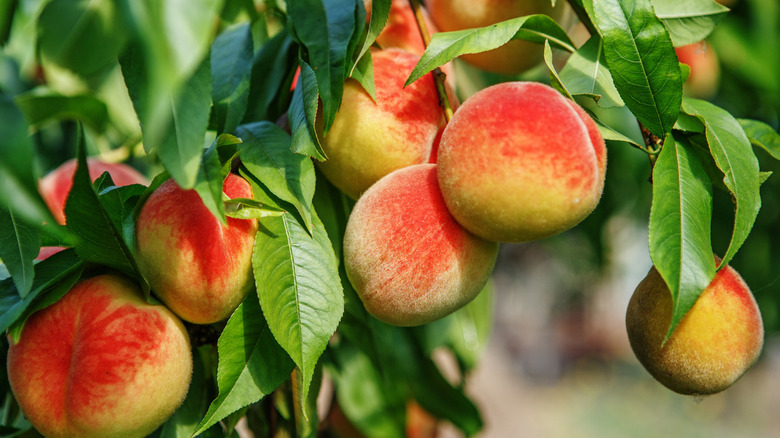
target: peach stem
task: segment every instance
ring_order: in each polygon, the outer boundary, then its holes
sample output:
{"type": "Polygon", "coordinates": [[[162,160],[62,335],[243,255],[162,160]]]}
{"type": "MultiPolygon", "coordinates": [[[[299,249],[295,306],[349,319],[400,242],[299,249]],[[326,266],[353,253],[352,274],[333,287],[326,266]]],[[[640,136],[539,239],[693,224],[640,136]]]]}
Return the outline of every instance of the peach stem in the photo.
{"type": "MultiPolygon", "coordinates": [[[[446,74],[438,67],[433,70],[433,74],[439,99],[439,103],[445,115],[445,123],[448,123],[452,119],[453,111],[448,98],[445,86],[446,74]]],[[[430,42],[431,37],[421,10],[420,4],[418,0],[408,0],[411,6],[415,16],[418,28],[422,37],[424,46],[427,48],[430,42]]]]}

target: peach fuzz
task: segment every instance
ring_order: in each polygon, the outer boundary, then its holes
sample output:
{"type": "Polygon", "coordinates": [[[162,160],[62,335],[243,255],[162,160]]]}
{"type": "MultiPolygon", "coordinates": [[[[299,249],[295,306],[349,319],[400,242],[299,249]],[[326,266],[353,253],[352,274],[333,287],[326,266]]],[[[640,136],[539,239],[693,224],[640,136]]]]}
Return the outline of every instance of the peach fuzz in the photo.
{"type": "Polygon", "coordinates": [[[376,103],[356,80],[348,79],[345,84],[342,103],[331,128],[323,138],[321,123],[317,123],[322,145],[328,159],[317,164],[328,180],[349,196],[356,199],[371,185],[394,170],[415,164],[429,162],[433,142],[439,129],[445,122],[431,74],[404,88],[406,79],[418,61],[420,57],[395,47],[383,50],[371,50],[376,92],[376,103]]]}
{"type": "Polygon", "coordinates": [[[125,277],[107,274],[80,281],[58,302],[32,315],[25,325],[18,343],[11,343],[8,354],[8,374],[12,390],[25,416],[38,431],[48,437],[143,437],[152,432],[175,412],[187,394],[193,366],[189,338],[181,322],[165,306],[146,303],[139,286],[125,277]]]}
{"type": "Polygon", "coordinates": [[[665,282],[654,267],[637,287],[629,303],[626,318],[626,324],[630,345],[641,364],[661,383],[670,389],[681,394],[698,395],[717,393],[729,387],[757,360],[763,345],[763,325],[758,307],[750,290],[738,273],[729,265],[720,270],[689,311],[682,319],[668,340],[664,342],[672,318],[672,296],[665,282]]]}
{"type": "MultiPolygon", "coordinates": [[[[140,271],[148,281],[153,291],[169,308],[183,319],[196,324],[207,324],[223,320],[230,316],[254,285],[251,263],[254,240],[258,225],[256,220],[228,218],[226,227],[204,205],[196,191],[182,189],[172,180],[168,180],[151,194],[140,210],[136,223],[136,257],[140,271]]],[[[253,198],[250,184],[237,175],[229,174],[223,184],[223,193],[230,198],[253,198]]]]}
{"type": "Polygon", "coordinates": [[[388,324],[403,326],[415,326],[431,322],[447,315],[468,303],[478,294],[490,276],[497,257],[498,244],[478,238],[460,226],[447,210],[438,187],[436,164],[421,164],[400,169],[388,175],[372,186],[357,202],[349,218],[344,237],[344,256],[347,275],[369,313],[388,324]]]}
{"type": "MultiPolygon", "coordinates": [[[[433,21],[440,31],[446,32],[483,27],[518,17],[535,14],[546,14],[557,20],[562,14],[565,2],[559,2],[554,9],[549,0],[426,0],[425,5],[433,21]]],[[[480,69],[496,73],[511,75],[521,73],[541,62],[543,53],[542,45],[522,40],[512,40],[499,48],[486,52],[462,55],[461,59],[480,69]]]]}
{"type": "Polygon", "coordinates": [[[606,147],[594,121],[582,110],[549,86],[533,82],[506,82],[486,88],[473,95],[461,105],[444,131],[438,150],[439,182],[447,206],[460,224],[473,233],[489,240],[500,242],[521,242],[544,238],[571,228],[587,216],[598,204],[604,184],[606,164],[606,147]]]}
{"type": "MultiPolygon", "coordinates": [[[[44,201],[51,211],[58,223],[65,224],[66,220],[64,212],[64,207],[73,183],[73,178],[78,162],[74,159],[65,162],[42,178],[39,182],[39,190],[44,201]]],[[[130,166],[120,163],[108,163],[93,157],[88,157],[87,162],[90,178],[94,181],[106,171],[110,174],[115,185],[120,186],[135,184],[149,185],[147,178],[130,166]]]]}

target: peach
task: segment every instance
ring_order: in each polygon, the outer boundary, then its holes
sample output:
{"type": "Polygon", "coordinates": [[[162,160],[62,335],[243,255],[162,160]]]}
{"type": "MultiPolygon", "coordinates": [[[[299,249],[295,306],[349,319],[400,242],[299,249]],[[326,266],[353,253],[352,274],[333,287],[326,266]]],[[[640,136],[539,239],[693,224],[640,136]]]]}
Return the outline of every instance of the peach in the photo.
{"type": "Polygon", "coordinates": [[[403,326],[416,326],[442,318],[468,303],[479,293],[491,274],[498,253],[498,244],[481,239],[471,234],[457,223],[446,208],[437,183],[437,164],[419,164],[394,171],[372,186],[357,202],[348,220],[344,238],[344,262],[348,277],[369,313],[388,324],[403,326]]]}
{"type": "Polygon", "coordinates": [[[658,381],[670,389],[681,394],[700,395],[716,393],[729,387],[757,360],[763,345],[763,326],[760,313],[753,295],[739,274],[729,265],[719,271],[664,344],[664,340],[670,325],[672,314],[672,296],[665,282],[654,267],[637,287],[629,303],[626,318],[626,325],[630,344],[639,361],[658,381]]]}
{"type": "Polygon", "coordinates": [[[376,89],[376,103],[356,80],[348,79],[345,84],[342,103],[331,128],[323,138],[321,122],[318,127],[323,147],[328,159],[317,164],[328,180],[349,196],[356,199],[371,185],[394,170],[415,164],[429,162],[433,142],[439,129],[445,123],[433,79],[429,74],[407,87],[402,86],[420,57],[396,47],[383,50],[372,50],[373,66],[376,89]]]}
{"type": "Polygon", "coordinates": [[[704,41],[675,48],[680,63],[687,64],[690,68],[690,73],[687,79],[683,85],[683,89],[686,95],[698,98],[710,98],[717,92],[720,80],[720,67],[717,55],[713,48],[704,41]]]}
{"type": "MultiPolygon", "coordinates": [[[[556,19],[561,16],[565,2],[559,2],[554,9],[548,0],[425,0],[426,7],[433,21],[440,31],[448,32],[488,26],[502,21],[533,14],[546,14],[556,19]]],[[[482,70],[508,75],[522,73],[542,61],[543,49],[541,45],[521,40],[513,40],[498,48],[487,52],[462,55],[461,59],[482,70]]]]}
{"type": "Polygon", "coordinates": [[[484,239],[500,242],[522,242],[547,237],[573,227],[588,215],[598,204],[604,184],[606,165],[606,148],[595,122],[578,106],[547,85],[533,82],[506,82],[486,88],[473,95],[463,103],[443,132],[438,152],[439,182],[447,207],[462,226],[484,239]]]}
{"type": "Polygon", "coordinates": [[[180,320],[162,305],[153,305],[146,302],[138,285],[126,278],[111,273],[80,281],[58,302],[32,315],[27,322],[17,343],[11,343],[8,353],[8,375],[12,390],[25,416],[38,431],[48,437],[143,437],[154,431],[177,409],[187,394],[193,366],[189,338],[180,320]]]}
{"type": "MultiPolygon", "coordinates": [[[[65,224],[66,220],[64,211],[64,207],[72,185],[77,163],[74,158],[62,164],[42,178],[39,182],[39,191],[44,201],[59,224],[65,224]]],[[[147,178],[130,166],[120,163],[107,163],[91,156],[87,160],[90,178],[94,181],[106,171],[110,174],[115,185],[120,186],[135,184],[149,185],[147,178]]]]}
{"type": "MultiPolygon", "coordinates": [[[[183,319],[193,323],[204,324],[220,321],[230,316],[254,286],[251,261],[257,225],[257,220],[228,218],[226,227],[204,205],[196,191],[182,189],[172,179],[167,181],[151,194],[140,210],[136,223],[136,257],[140,271],[148,281],[153,291],[169,308],[183,319]]],[[[230,198],[252,198],[251,186],[238,175],[229,174],[223,184],[223,193],[230,198]]]]}

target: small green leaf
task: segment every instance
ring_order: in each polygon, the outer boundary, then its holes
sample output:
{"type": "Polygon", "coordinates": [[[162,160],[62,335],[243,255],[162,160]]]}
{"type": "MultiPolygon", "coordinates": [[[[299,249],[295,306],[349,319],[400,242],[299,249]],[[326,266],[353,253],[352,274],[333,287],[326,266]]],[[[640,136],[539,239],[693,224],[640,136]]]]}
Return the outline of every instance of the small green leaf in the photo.
{"type": "Polygon", "coordinates": [[[730,192],[736,207],[734,226],[730,244],[722,258],[722,266],[728,264],[750,233],[761,205],[760,192],[760,179],[758,162],[747,136],[737,120],[726,111],[706,101],[686,98],[683,103],[683,110],[688,114],[696,117],[705,125],[707,142],[715,162],[724,175],[723,182],[730,192]]]}
{"type": "Polygon", "coordinates": [[[687,144],[679,143],[670,135],[666,139],[653,169],[653,198],[650,215],[649,234],[650,256],[656,268],[668,286],[672,296],[673,314],[667,337],[672,333],[681,319],[693,305],[701,293],[709,284],[715,274],[715,264],[711,243],[712,185],[702,164],[687,144]]]}
{"type": "Polygon", "coordinates": [[[375,102],[376,100],[376,92],[374,78],[373,65],[371,52],[367,52],[357,63],[352,73],[351,78],[359,82],[360,84],[375,102]]]}
{"type": "Polygon", "coordinates": [[[655,15],[650,0],[585,0],[586,8],[592,11],[591,15],[603,41],[604,57],[614,80],[614,84],[624,102],[642,124],[658,137],[663,138],[670,132],[677,118],[682,98],[682,85],[679,67],[670,36],[662,22],[655,15]]]}
{"type": "Polygon", "coordinates": [[[253,257],[253,268],[260,303],[269,326],[277,341],[291,357],[302,373],[303,392],[301,397],[305,399],[318,360],[336,329],[342,316],[344,305],[343,291],[338,273],[338,264],[323,225],[315,215],[313,235],[309,234],[291,214],[287,213],[282,216],[262,220],[256,239],[253,257]]]}
{"type": "Polygon", "coordinates": [[[301,72],[298,86],[294,90],[288,114],[292,133],[292,150],[297,153],[310,156],[321,161],[327,159],[316,132],[315,123],[318,112],[318,86],[316,77],[311,67],[301,60],[301,72]]]}
{"type": "Polygon", "coordinates": [[[219,395],[211,404],[208,411],[193,435],[197,435],[235,411],[259,400],[269,394],[288,378],[295,367],[289,357],[274,339],[265,320],[256,295],[250,294],[228,320],[218,342],[219,362],[217,370],[217,378],[219,389],[219,395]]]}
{"type": "Polygon", "coordinates": [[[612,76],[605,64],[602,42],[600,36],[594,35],[584,45],[575,51],[567,61],[560,73],[560,79],[571,93],[575,95],[585,95],[591,97],[603,108],[621,107],[625,105],[613,82],[612,76]]]}
{"type": "Polygon", "coordinates": [[[370,20],[366,37],[360,50],[357,57],[357,61],[350,72],[350,76],[354,77],[354,72],[360,62],[365,62],[363,58],[368,53],[370,48],[374,43],[379,35],[386,25],[391,7],[392,0],[376,0],[371,2],[371,11],[370,20]]]}
{"type": "Polygon", "coordinates": [[[223,168],[217,148],[219,141],[215,139],[212,145],[203,152],[201,164],[198,172],[198,176],[194,187],[204,204],[209,210],[223,225],[227,224],[225,209],[223,202],[223,183],[229,169],[223,173],[223,168]]]}
{"type": "Polygon", "coordinates": [[[553,47],[571,52],[575,50],[573,43],[564,30],[553,19],[546,15],[538,14],[511,19],[488,26],[480,28],[449,32],[440,32],[433,34],[431,41],[420,60],[406,81],[406,85],[413,83],[427,73],[457,57],[465,54],[478,53],[495,49],[505,44],[512,39],[521,39],[541,44],[548,40],[553,47]]]}
{"type": "Polygon", "coordinates": [[[775,159],[780,160],[780,134],[767,124],[760,121],[748,119],[738,119],[739,124],[741,125],[751,143],[764,149],[775,159]]]}
{"type": "Polygon", "coordinates": [[[550,72],[550,78],[551,86],[557,90],[569,99],[574,100],[571,94],[563,83],[554,65],[553,59],[552,50],[550,46],[549,41],[545,40],[544,45],[544,51],[543,53],[544,61],[550,72]]]}
{"type": "Polygon", "coordinates": [[[242,138],[241,151],[242,163],[252,175],[280,199],[293,205],[304,221],[306,227],[310,232],[312,228],[312,199],[314,195],[315,183],[314,165],[308,157],[294,153],[291,149],[291,139],[289,135],[276,125],[265,121],[240,126],[237,130],[237,135],[242,138]]]}
{"type": "Polygon", "coordinates": [[[278,217],[283,215],[284,211],[273,206],[267,205],[252,199],[240,198],[235,198],[224,201],[226,212],[228,217],[239,219],[260,219],[268,217],[278,217]]]}
{"type": "Polygon", "coordinates": [[[665,25],[675,46],[677,47],[698,42],[706,38],[729,11],[728,8],[712,0],[688,0],[684,1],[674,0],[651,0],[656,15],[665,25]]]}
{"type": "Polygon", "coordinates": [[[211,55],[212,97],[217,124],[217,133],[233,132],[240,123],[247,109],[252,68],[253,46],[251,31],[249,24],[242,24],[226,30],[216,38],[212,46],[211,55]]]}
{"type": "Polygon", "coordinates": [[[40,237],[39,230],[20,220],[13,211],[0,207],[0,258],[8,270],[21,298],[25,297],[32,287],[34,277],[33,260],[37,255],[40,247],[40,237]]]}

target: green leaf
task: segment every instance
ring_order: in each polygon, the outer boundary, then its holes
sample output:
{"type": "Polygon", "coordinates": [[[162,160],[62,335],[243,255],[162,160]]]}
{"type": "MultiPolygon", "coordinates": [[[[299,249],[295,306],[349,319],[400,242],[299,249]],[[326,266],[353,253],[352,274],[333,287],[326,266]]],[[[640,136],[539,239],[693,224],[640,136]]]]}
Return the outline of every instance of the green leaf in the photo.
{"type": "Polygon", "coordinates": [[[224,170],[220,159],[220,155],[217,149],[219,140],[215,139],[211,146],[203,152],[201,163],[199,168],[198,175],[194,188],[196,190],[204,204],[209,210],[223,225],[227,224],[225,209],[223,201],[223,183],[230,169],[224,170]]]}
{"type": "Polygon", "coordinates": [[[233,198],[224,202],[226,212],[228,217],[239,219],[261,219],[267,217],[276,217],[284,215],[284,210],[279,209],[274,206],[267,205],[252,199],[242,198],[233,198]]]}
{"type": "Polygon", "coordinates": [[[22,328],[28,317],[33,313],[57,301],[79,279],[85,263],[78,259],[73,251],[67,250],[55,254],[35,265],[35,274],[30,291],[22,298],[18,293],[11,280],[7,279],[0,282],[0,332],[11,328],[10,334],[13,339],[18,340],[22,328]]]}
{"type": "Polygon", "coordinates": [[[80,121],[88,125],[98,132],[104,131],[108,122],[108,111],[105,103],[93,96],[85,95],[65,96],[52,92],[44,94],[33,92],[29,92],[15,97],[17,104],[31,125],[37,127],[50,120],[71,120],[80,121]]]}
{"type": "Polygon", "coordinates": [[[297,39],[305,48],[308,55],[308,63],[315,73],[323,108],[323,127],[326,134],[332,123],[340,105],[344,82],[347,74],[348,49],[356,23],[354,11],[357,6],[356,0],[333,0],[326,2],[315,0],[287,0],[287,12],[297,39]]]}
{"type": "Polygon", "coordinates": [[[124,238],[122,228],[124,213],[106,209],[95,190],[88,172],[84,145],[83,134],[80,138],[77,154],[78,164],[74,175],[72,187],[65,206],[66,223],[68,228],[79,237],[73,248],[83,261],[93,262],[114,268],[132,277],[141,278],[130,249],[124,238]]]}
{"type": "Polygon", "coordinates": [[[323,366],[321,362],[316,365],[314,376],[309,391],[305,386],[305,381],[299,368],[295,368],[291,377],[291,381],[297,437],[304,438],[314,438],[318,436],[319,426],[319,421],[317,409],[317,399],[320,393],[323,376],[322,370],[323,366]]]}
{"type": "Polygon", "coordinates": [[[310,156],[321,161],[327,159],[316,132],[315,123],[318,111],[318,86],[315,74],[311,67],[301,60],[301,72],[298,86],[294,90],[288,113],[292,136],[292,150],[297,153],[310,156]]]}
{"type": "Polygon", "coordinates": [[[621,107],[625,105],[614,84],[610,71],[606,68],[601,38],[596,35],[589,39],[586,43],[574,52],[567,61],[560,73],[560,79],[569,91],[575,95],[584,95],[592,98],[603,108],[621,107]]]}
{"type": "Polygon", "coordinates": [[[280,199],[293,205],[304,221],[307,230],[312,231],[312,200],[315,188],[315,176],[313,163],[308,157],[292,152],[290,136],[276,125],[270,122],[264,121],[240,126],[237,130],[237,135],[242,138],[241,153],[242,163],[257,180],[267,187],[269,191],[280,199]]]}
{"type": "Polygon", "coordinates": [[[760,179],[758,162],[747,136],[737,120],[726,111],[706,101],[686,98],[683,103],[683,109],[687,114],[697,117],[705,126],[706,139],[715,162],[724,175],[723,182],[730,192],[736,207],[733,232],[729,246],[722,258],[722,266],[728,264],[750,233],[761,205],[760,192],[760,179]]]}
{"type": "Polygon", "coordinates": [[[713,278],[716,270],[711,244],[712,187],[708,176],[702,164],[687,144],[678,143],[670,134],[666,139],[653,169],[653,198],[650,215],[649,234],[650,256],[656,268],[668,286],[672,296],[673,314],[667,337],[672,333],[679,322],[713,278]]]}
{"type": "Polygon", "coordinates": [[[351,78],[359,82],[360,84],[373,100],[376,101],[376,92],[374,78],[373,65],[371,52],[367,52],[357,63],[351,74],[351,78]]]}
{"type": "Polygon", "coordinates": [[[729,12],[728,8],[712,0],[688,0],[684,1],[674,0],[651,0],[656,15],[665,25],[671,37],[672,41],[676,47],[694,43],[705,39],[725,16],[729,12]]]}
{"type": "Polygon", "coordinates": [[[263,219],[257,235],[253,257],[253,268],[260,303],[269,326],[276,339],[293,360],[302,373],[303,392],[301,397],[305,399],[318,360],[336,329],[342,316],[344,305],[343,291],[338,273],[338,263],[322,223],[315,215],[313,235],[309,235],[293,216],[288,213],[280,217],[263,219]]]}
{"type": "Polygon", "coordinates": [[[760,121],[748,119],[738,119],[739,124],[741,125],[751,143],[764,149],[774,158],[780,160],[780,134],[767,124],[760,121]]]}
{"type": "Polygon", "coordinates": [[[214,110],[217,121],[217,133],[233,132],[240,123],[247,109],[252,68],[253,46],[251,31],[249,24],[242,24],[228,29],[218,36],[212,45],[211,53],[212,99],[214,103],[214,110]]]}
{"type": "Polygon", "coordinates": [[[350,76],[354,77],[354,71],[361,62],[365,62],[363,58],[368,53],[370,48],[387,23],[391,7],[392,0],[376,0],[371,2],[371,11],[367,34],[362,46],[357,57],[357,61],[353,67],[350,76]]]}
{"type": "Polygon", "coordinates": [[[488,26],[480,28],[449,32],[440,32],[433,34],[432,38],[421,59],[406,81],[406,85],[413,83],[427,73],[457,57],[465,54],[478,53],[498,48],[513,39],[521,39],[541,44],[548,39],[552,47],[574,52],[574,44],[563,29],[551,18],[546,15],[538,14],[511,19],[488,26]]]}
{"type": "Polygon", "coordinates": [[[571,94],[563,83],[554,64],[552,50],[550,46],[549,41],[545,40],[543,54],[544,61],[550,73],[550,80],[551,86],[557,90],[567,98],[573,100],[573,98],[571,94]]]}
{"type": "Polygon", "coordinates": [[[127,31],[119,18],[116,3],[110,0],[52,0],[46,4],[38,19],[38,49],[41,56],[82,76],[87,76],[113,65],[127,38],[127,31]]]}
{"type": "Polygon", "coordinates": [[[19,109],[11,98],[4,94],[0,94],[0,138],[4,139],[0,143],[0,206],[12,206],[16,215],[33,225],[42,224],[43,222],[56,223],[38,193],[36,179],[33,173],[33,164],[34,148],[27,131],[28,127],[24,117],[19,109]]]}
{"type": "Polygon", "coordinates": [[[219,396],[212,402],[206,415],[200,423],[194,435],[199,434],[234,411],[257,401],[269,394],[288,378],[294,367],[293,363],[285,352],[274,339],[265,320],[256,295],[250,293],[228,321],[218,341],[219,362],[217,370],[217,378],[219,389],[219,396]]]}
{"type": "Polygon", "coordinates": [[[297,65],[297,47],[287,32],[282,31],[263,45],[253,58],[247,111],[244,118],[245,123],[261,120],[276,120],[288,107],[291,94],[290,85],[294,69],[297,65]]]}
{"type": "Polygon", "coordinates": [[[680,70],[671,40],[662,22],[655,16],[650,0],[586,0],[586,4],[603,40],[604,57],[614,80],[614,84],[624,102],[642,124],[658,137],[663,138],[670,132],[677,118],[682,98],[682,86],[680,70]]]}
{"type": "Polygon", "coordinates": [[[40,239],[39,230],[20,220],[12,210],[0,208],[0,258],[8,270],[21,298],[25,297],[32,287],[34,277],[33,260],[37,255],[40,247],[40,239]]]}

